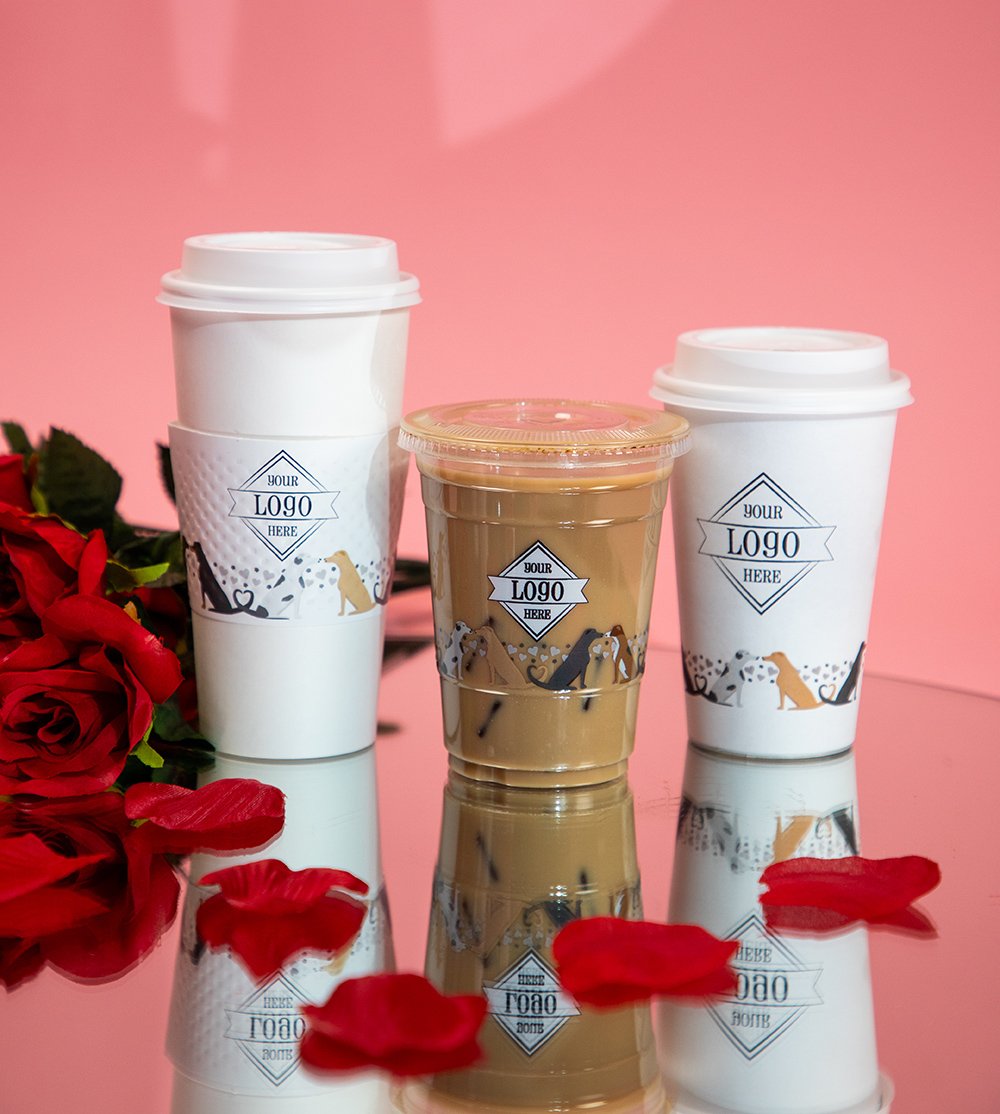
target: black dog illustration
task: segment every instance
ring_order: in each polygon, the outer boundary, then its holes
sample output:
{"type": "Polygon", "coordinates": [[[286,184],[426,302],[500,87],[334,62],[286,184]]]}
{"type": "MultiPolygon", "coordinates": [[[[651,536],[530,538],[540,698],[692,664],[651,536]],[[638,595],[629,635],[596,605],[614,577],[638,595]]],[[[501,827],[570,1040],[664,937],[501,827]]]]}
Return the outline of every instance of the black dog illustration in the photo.
{"type": "Polygon", "coordinates": [[[591,660],[590,645],[597,639],[603,638],[602,634],[594,628],[587,628],[579,637],[565,658],[556,669],[548,681],[538,680],[533,673],[533,666],[528,667],[527,674],[532,683],[549,691],[563,691],[574,688],[573,682],[579,679],[579,689],[586,688],[586,673],[591,660]]]}
{"type": "Polygon", "coordinates": [[[200,591],[202,608],[221,614],[232,614],[241,609],[233,605],[217,580],[200,542],[190,542],[182,538],[185,551],[193,553],[196,563],[198,587],[200,591]]]}
{"type": "Polygon", "coordinates": [[[856,828],[851,810],[847,807],[833,811],[832,818],[841,833],[852,855],[859,855],[859,847],[856,828]]]}
{"type": "Polygon", "coordinates": [[[254,607],[254,593],[250,590],[235,590],[233,603],[216,578],[209,561],[200,542],[188,542],[186,538],[182,538],[185,553],[192,552],[195,558],[198,587],[201,597],[202,608],[216,613],[232,615],[242,613],[258,618],[270,618],[267,609],[262,606],[254,607]]]}
{"type": "Polygon", "coordinates": [[[824,703],[830,705],[844,705],[854,699],[860,679],[866,642],[862,642],[857,655],[841,688],[833,698],[828,698],[823,691],[828,685],[820,685],[818,689],[820,700],[824,703]]]}

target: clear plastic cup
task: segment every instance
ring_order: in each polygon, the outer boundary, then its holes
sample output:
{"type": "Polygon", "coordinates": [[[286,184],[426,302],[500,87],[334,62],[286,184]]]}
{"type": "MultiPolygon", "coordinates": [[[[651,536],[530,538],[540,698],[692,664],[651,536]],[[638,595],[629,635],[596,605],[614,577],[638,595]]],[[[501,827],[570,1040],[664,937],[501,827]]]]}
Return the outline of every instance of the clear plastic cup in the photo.
{"type": "Polygon", "coordinates": [[[505,786],[468,779],[452,772],[447,783],[427,946],[426,974],[444,993],[485,994],[490,1009],[479,1037],[485,1059],[471,1068],[434,1077],[432,1095],[480,1110],[644,1109],[660,1093],[649,1007],[643,1004],[600,1011],[580,1006],[557,983],[551,948],[562,925],[582,916],[617,916],[632,920],[642,916],[632,797],[624,777],[601,785],[550,790],[505,786]]]}
{"type": "Polygon", "coordinates": [[[496,400],[441,406],[411,414],[402,423],[401,445],[415,453],[425,502],[446,745],[457,767],[467,774],[517,785],[595,783],[618,775],[633,747],[639,684],[644,668],[661,519],[674,457],[686,450],[687,422],[675,416],[618,404],[556,400],[496,400]]]}
{"type": "Polygon", "coordinates": [[[897,409],[911,402],[907,377],[890,369],[886,341],[870,335],[813,329],[747,328],[700,330],[679,337],[674,364],[655,373],[652,395],[691,421],[692,458],[675,475],[672,502],[689,736],[703,745],[732,753],[770,757],[802,758],[835,753],[853,745],[897,409]]]}
{"type": "Polygon", "coordinates": [[[419,301],[417,279],[399,272],[395,242],[376,237],[312,233],[241,233],[193,237],[185,242],[181,268],[164,276],[160,300],[170,307],[179,417],[169,430],[173,470],[190,587],[202,730],[220,751],[257,758],[320,758],[366,748],[374,741],[384,622],[405,480],[405,456],[397,448],[410,305],[419,301]]]}

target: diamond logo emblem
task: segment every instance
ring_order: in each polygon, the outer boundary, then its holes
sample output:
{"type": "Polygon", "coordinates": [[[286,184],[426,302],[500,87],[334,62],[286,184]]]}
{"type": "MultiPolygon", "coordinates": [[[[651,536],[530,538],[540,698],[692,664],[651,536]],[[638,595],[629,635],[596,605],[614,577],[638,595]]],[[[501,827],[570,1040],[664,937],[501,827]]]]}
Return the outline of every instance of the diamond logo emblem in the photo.
{"type": "Polygon", "coordinates": [[[782,598],[820,563],[835,560],[827,544],[836,527],[822,525],[766,473],[761,473],[731,498],[709,519],[698,519],[704,537],[698,552],[712,557],[717,566],[744,599],[761,615],[782,598]]]}
{"type": "Polygon", "coordinates": [[[737,987],[733,994],[715,999],[708,1007],[710,1015],[731,1044],[750,1062],[774,1044],[811,1006],[823,1004],[816,987],[823,968],[805,965],[782,937],[768,931],[759,914],[753,913],[731,931],[726,938],[740,943],[732,964],[737,976],[737,987]]]}
{"type": "Polygon", "coordinates": [[[299,1012],[299,1006],[309,1004],[308,1000],[286,976],[280,974],[259,988],[235,1009],[226,1009],[228,1027],[225,1036],[235,1041],[240,1050],[269,1082],[277,1086],[294,1072],[299,1062],[299,1041],[305,1030],[305,1021],[299,1012]]]}
{"type": "Polygon", "coordinates": [[[338,517],[333,505],[340,492],[329,490],[286,451],[282,450],[245,481],[241,487],[227,489],[234,502],[228,516],[241,519],[244,523],[277,558],[285,559],[328,521],[338,517]]]}
{"type": "Polygon", "coordinates": [[[553,971],[533,949],[528,949],[523,956],[495,981],[484,985],[490,1015],[521,1049],[530,1057],[559,1031],[571,1017],[579,1015],[580,1011],[573,1000],[562,990],[553,971]]]}
{"type": "Polygon", "coordinates": [[[576,606],[588,602],[583,590],[589,579],[578,577],[545,546],[539,540],[527,549],[496,576],[489,576],[492,588],[489,599],[497,602],[534,638],[540,638],[550,630],[576,606]]]}

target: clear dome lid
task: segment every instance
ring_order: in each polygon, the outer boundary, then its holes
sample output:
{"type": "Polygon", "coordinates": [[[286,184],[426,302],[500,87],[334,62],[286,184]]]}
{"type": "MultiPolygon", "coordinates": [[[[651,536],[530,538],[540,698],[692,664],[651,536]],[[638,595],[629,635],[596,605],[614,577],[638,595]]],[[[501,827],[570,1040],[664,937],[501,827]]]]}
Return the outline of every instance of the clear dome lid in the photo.
{"type": "Polygon", "coordinates": [[[400,445],[420,457],[470,464],[600,469],[618,465],[656,465],[688,451],[688,421],[672,413],[616,403],[554,399],[500,399],[447,404],[413,412],[402,421],[400,445]]]}

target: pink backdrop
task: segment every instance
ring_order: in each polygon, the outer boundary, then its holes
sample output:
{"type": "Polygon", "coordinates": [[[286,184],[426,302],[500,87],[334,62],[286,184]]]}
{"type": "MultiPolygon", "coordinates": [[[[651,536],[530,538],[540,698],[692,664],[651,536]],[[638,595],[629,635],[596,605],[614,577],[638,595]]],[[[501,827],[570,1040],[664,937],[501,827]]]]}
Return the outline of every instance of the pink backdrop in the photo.
{"type": "MultiPolygon", "coordinates": [[[[2,5],[0,131],[3,136],[2,411],[36,430],[59,423],[105,450],[128,478],[123,507],[132,518],[167,523],[171,511],[158,489],[152,445],[174,413],[167,312],[153,302],[160,273],[178,263],[182,238],[196,232],[273,228],[374,232],[398,239],[403,265],[422,279],[426,303],[414,313],[408,395],[413,406],[463,395],[528,393],[645,399],[652,369],[669,359],[679,330],[714,324],[819,324],[887,335],[896,365],[911,375],[919,404],[901,416],[868,663],[870,670],[996,693],[997,592],[988,577],[999,541],[987,474],[998,389],[985,336],[998,301],[1000,7],[988,0],[523,0],[381,0],[161,0],[29,5],[2,5]]],[[[669,543],[662,559],[654,636],[677,644],[669,543]]],[[[416,483],[412,483],[402,551],[416,554],[424,544],[416,483]]]]}
{"type": "MultiPolygon", "coordinates": [[[[172,513],[158,486],[153,447],[174,411],[167,311],[153,302],[160,274],[178,263],[182,238],[200,232],[279,228],[381,233],[398,239],[403,266],[421,276],[426,303],[414,311],[407,397],[411,407],[466,395],[553,394],[644,400],[653,368],[669,360],[678,331],[717,324],[804,324],[872,331],[889,337],[895,365],[911,374],[918,405],[901,414],[868,661],[871,671],[997,694],[997,518],[990,474],[999,389],[991,328],[1000,298],[997,263],[1000,241],[1000,6],[990,0],[289,0],[115,0],[37,4],[0,2],[0,189],[3,253],[0,271],[0,416],[21,419],[33,433],[60,424],[102,449],[126,475],[125,514],[165,525],[172,513]]],[[[44,977],[55,997],[23,991],[17,1032],[50,1034],[55,1016],[84,1027],[121,1008],[162,1032],[173,947],[171,941],[111,999],[44,977]]],[[[661,559],[654,637],[678,643],[669,535],[661,559]]],[[[49,1040],[39,1038],[8,1073],[15,1091],[54,1070],[49,1040]]],[[[65,1035],[57,1041],[84,1093],[107,1069],[65,1035]]],[[[401,552],[415,555],[425,546],[417,485],[411,482],[401,552]]],[[[144,1027],[115,1059],[153,1071],[144,1027]]],[[[12,1111],[35,1108],[8,1090],[12,1111]]]]}

